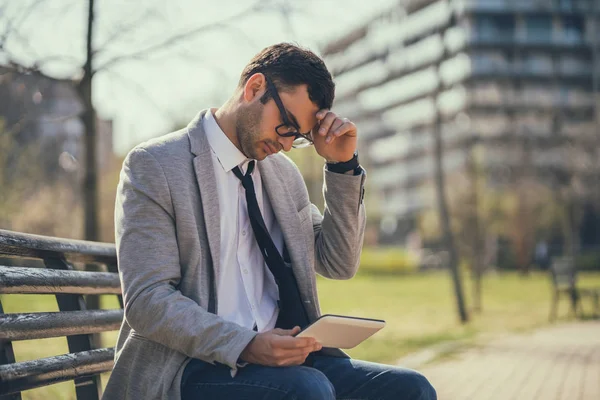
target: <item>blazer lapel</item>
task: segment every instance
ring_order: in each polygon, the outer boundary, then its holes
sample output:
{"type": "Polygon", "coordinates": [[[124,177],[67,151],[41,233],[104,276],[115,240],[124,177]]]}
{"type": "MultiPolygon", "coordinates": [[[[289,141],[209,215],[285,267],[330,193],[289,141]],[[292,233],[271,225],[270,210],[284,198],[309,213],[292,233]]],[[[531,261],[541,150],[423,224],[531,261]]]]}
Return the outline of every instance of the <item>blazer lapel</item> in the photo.
{"type": "Polygon", "coordinates": [[[191,152],[196,156],[193,161],[195,173],[199,188],[209,246],[212,259],[215,277],[215,282],[219,282],[220,270],[220,214],[217,188],[210,146],[207,139],[203,128],[202,121],[203,117],[207,110],[202,110],[188,126],[188,131],[191,147],[191,152]]]}
{"type": "Polygon", "coordinates": [[[267,157],[265,160],[259,162],[259,168],[263,184],[284,237],[285,244],[287,248],[292,262],[292,266],[301,294],[305,295],[304,301],[313,301],[305,296],[312,294],[313,290],[309,274],[313,270],[307,266],[309,261],[306,257],[308,250],[306,244],[305,233],[301,231],[301,223],[294,200],[286,187],[285,182],[280,172],[273,161],[267,157]]]}
{"type": "MultiPolygon", "coordinates": [[[[273,161],[268,158],[259,162],[259,168],[263,185],[269,198],[275,216],[280,226],[292,262],[292,266],[303,300],[309,303],[313,301],[312,294],[316,292],[311,279],[312,267],[308,266],[309,260],[306,255],[308,251],[305,235],[301,230],[301,223],[294,200],[286,187],[284,179],[273,161]]],[[[196,178],[198,183],[210,251],[213,263],[215,282],[219,282],[220,272],[220,214],[216,181],[212,164],[212,157],[211,150],[202,125],[202,119],[207,110],[202,110],[188,126],[188,131],[191,147],[191,152],[196,156],[193,161],[196,178]]]]}

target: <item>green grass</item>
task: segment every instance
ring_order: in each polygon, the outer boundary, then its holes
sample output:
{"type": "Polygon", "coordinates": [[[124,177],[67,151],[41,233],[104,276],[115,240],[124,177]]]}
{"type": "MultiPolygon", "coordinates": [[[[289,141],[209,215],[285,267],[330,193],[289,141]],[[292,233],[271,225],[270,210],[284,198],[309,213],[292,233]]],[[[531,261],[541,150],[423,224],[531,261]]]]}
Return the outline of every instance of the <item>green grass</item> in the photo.
{"type": "MultiPolygon", "coordinates": [[[[464,327],[458,320],[451,282],[447,273],[436,272],[416,275],[376,275],[360,274],[352,280],[345,281],[317,280],[323,314],[328,313],[379,318],[387,320],[387,327],[356,348],[348,351],[354,357],[371,361],[392,363],[408,353],[446,341],[459,341],[470,343],[482,335],[525,331],[548,324],[551,289],[547,274],[535,273],[525,279],[514,273],[486,276],[483,285],[483,313],[477,314],[471,313],[471,322],[464,327]]],[[[33,341],[15,342],[14,349],[17,361],[21,361],[67,353],[66,338],[56,338],[33,341]]],[[[54,296],[20,295],[2,295],[1,299],[5,312],[24,312],[57,311],[54,296]]],[[[24,392],[23,399],[36,400],[61,399],[74,399],[74,387],[72,381],[24,392]]],[[[600,287],[600,274],[580,274],[580,286],[600,287]]],[[[102,296],[102,308],[113,308],[118,307],[115,296],[102,296]]],[[[116,331],[102,335],[102,343],[107,346],[113,345],[116,340],[116,331]]],[[[559,307],[559,320],[565,320],[568,313],[568,304],[565,298],[559,307]]],[[[471,282],[465,278],[464,287],[467,305],[471,304],[471,282]]],[[[592,303],[586,301],[583,306],[589,311],[592,303]]],[[[105,384],[107,375],[102,377],[105,384]]]]}
{"type": "MultiPolygon", "coordinates": [[[[480,335],[528,330],[548,324],[551,289],[547,274],[536,273],[524,278],[515,273],[486,276],[483,283],[482,312],[478,314],[470,312],[471,322],[464,326],[459,323],[451,282],[447,273],[436,272],[427,274],[396,276],[360,275],[350,281],[333,281],[319,278],[318,284],[322,311],[328,313],[379,318],[387,321],[386,328],[348,353],[354,357],[379,362],[392,362],[412,351],[438,343],[451,340],[468,340],[480,335]]],[[[600,287],[600,274],[581,274],[580,286],[600,287]]],[[[464,279],[464,289],[467,305],[472,305],[470,280],[464,279]]],[[[559,319],[566,319],[568,304],[564,298],[559,305],[559,319]]],[[[589,313],[591,305],[589,301],[583,305],[589,313]]]]}

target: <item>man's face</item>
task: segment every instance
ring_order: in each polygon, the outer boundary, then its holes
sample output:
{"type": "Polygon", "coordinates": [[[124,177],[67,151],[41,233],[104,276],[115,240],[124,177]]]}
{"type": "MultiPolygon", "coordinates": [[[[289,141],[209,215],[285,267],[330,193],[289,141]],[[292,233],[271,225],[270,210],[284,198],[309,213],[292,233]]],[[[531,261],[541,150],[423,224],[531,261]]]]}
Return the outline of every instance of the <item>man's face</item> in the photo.
{"type": "MultiPolygon", "coordinates": [[[[242,151],[247,157],[258,160],[263,160],[269,155],[277,153],[281,150],[288,151],[292,148],[294,137],[282,137],[277,134],[275,128],[284,122],[279,109],[272,97],[264,106],[260,101],[260,97],[266,92],[266,84],[263,77],[262,89],[257,91],[252,99],[244,104],[238,111],[236,130],[237,139],[242,151]]],[[[293,92],[278,92],[287,114],[287,119],[298,125],[289,127],[290,130],[305,132],[310,131],[317,123],[316,114],[319,109],[309,98],[306,85],[298,85],[293,92]]]]}

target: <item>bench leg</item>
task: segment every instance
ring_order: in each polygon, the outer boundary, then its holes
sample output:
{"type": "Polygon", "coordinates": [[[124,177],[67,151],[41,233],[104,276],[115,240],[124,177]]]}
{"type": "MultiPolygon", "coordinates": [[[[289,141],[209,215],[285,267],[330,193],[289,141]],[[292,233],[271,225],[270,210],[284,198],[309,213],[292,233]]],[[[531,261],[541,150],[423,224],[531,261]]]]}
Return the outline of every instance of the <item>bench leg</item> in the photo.
{"type": "Polygon", "coordinates": [[[579,295],[576,289],[572,289],[570,292],[571,302],[571,313],[573,317],[577,317],[578,315],[581,319],[583,316],[583,311],[581,307],[581,304],[579,300],[579,295]]]}
{"type": "Polygon", "coordinates": [[[556,319],[559,297],[559,293],[558,291],[554,291],[549,317],[549,321],[552,322],[556,319]]]}

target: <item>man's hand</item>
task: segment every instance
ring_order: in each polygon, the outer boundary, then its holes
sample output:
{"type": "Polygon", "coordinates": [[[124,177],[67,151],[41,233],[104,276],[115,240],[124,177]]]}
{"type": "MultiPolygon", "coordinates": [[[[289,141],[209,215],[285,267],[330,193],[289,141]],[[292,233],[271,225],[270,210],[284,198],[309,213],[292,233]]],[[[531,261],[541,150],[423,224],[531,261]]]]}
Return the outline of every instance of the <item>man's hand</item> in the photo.
{"type": "Polygon", "coordinates": [[[317,112],[316,117],[319,122],[312,131],[312,137],[316,152],[328,161],[343,162],[350,160],[352,158],[357,146],[357,129],[354,123],[346,118],[340,118],[334,113],[326,109],[323,109],[317,112]]]}
{"type": "Polygon", "coordinates": [[[267,366],[295,366],[303,364],[307,356],[311,352],[320,350],[322,346],[313,338],[297,338],[292,336],[300,332],[300,327],[295,327],[291,330],[275,329],[256,335],[253,340],[249,343],[239,357],[245,362],[267,366]]]}

